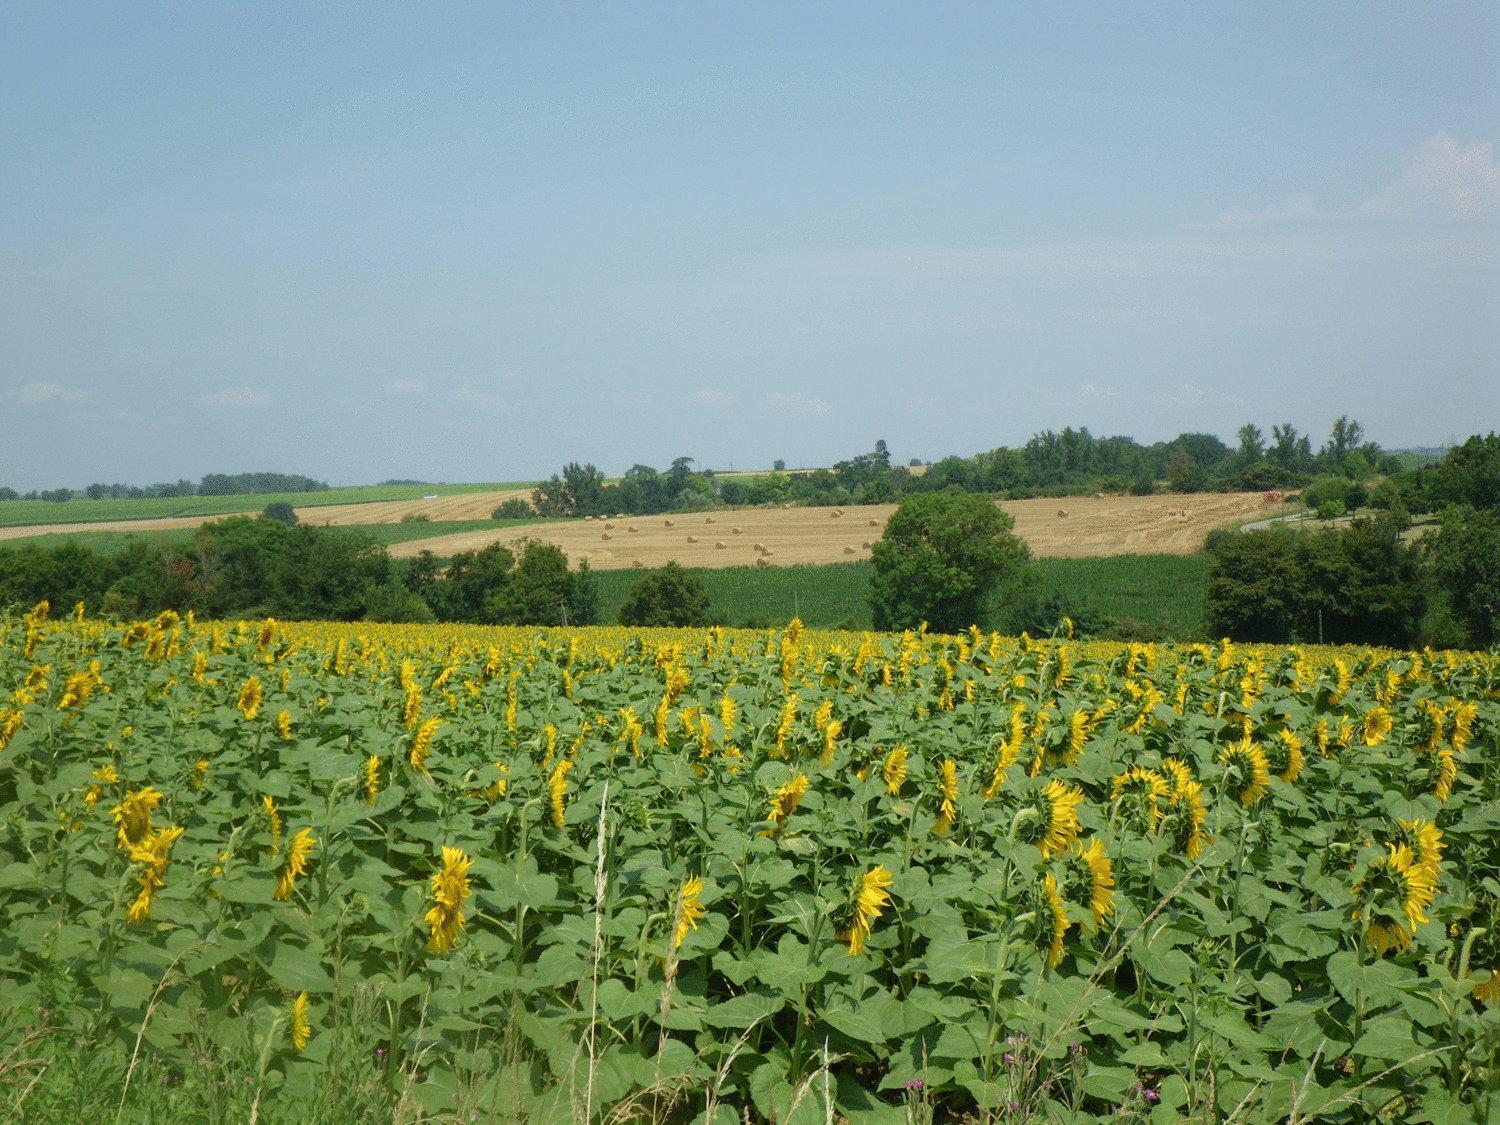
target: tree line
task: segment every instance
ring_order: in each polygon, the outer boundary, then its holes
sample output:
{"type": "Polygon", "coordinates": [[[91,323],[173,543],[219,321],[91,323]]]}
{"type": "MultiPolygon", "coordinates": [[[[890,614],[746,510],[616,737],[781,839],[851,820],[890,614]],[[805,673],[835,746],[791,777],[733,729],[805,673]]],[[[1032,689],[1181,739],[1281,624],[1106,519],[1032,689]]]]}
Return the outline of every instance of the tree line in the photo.
{"type": "Polygon", "coordinates": [[[679,456],[665,472],[638,463],[612,484],[595,465],[571,462],[534,490],[531,505],[540,516],[569,517],[652,514],[765,504],[828,505],[895,502],[908,495],[956,489],[1011,499],[1100,492],[1135,493],[1294,489],[1319,479],[1358,482],[1383,474],[1391,478],[1405,475],[1401,461],[1367,438],[1360,423],[1343,415],[1335,421],[1325,442],[1315,452],[1310,437],[1289,423],[1272,426],[1269,438],[1256,424],[1240,427],[1235,447],[1208,433],[1183,433],[1169,441],[1143,445],[1126,436],[1095,437],[1086,427],[1036,433],[1021,447],[1000,447],[967,457],[952,455],[931,464],[895,464],[883,439],[868,452],[837,462],[831,468],[788,473],[781,461],[768,473],[733,477],[693,468],[694,458],[679,456]]]}
{"type": "Polygon", "coordinates": [[[203,496],[258,495],[276,493],[326,491],[330,485],[304,475],[266,472],[236,473],[212,473],[204,475],[198,483],[183,478],[175,482],[161,482],[143,486],[95,482],[80,490],[61,488],[29,491],[23,494],[11,488],[0,486],[0,500],[27,500],[59,502],[83,498],[94,500],[109,499],[152,499],[203,496]]]}

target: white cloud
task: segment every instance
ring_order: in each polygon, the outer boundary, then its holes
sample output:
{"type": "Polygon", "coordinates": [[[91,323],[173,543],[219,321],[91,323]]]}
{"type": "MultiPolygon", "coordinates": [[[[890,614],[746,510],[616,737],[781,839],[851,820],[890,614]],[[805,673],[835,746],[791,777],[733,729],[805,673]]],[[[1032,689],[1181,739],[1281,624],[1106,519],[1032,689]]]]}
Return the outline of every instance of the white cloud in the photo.
{"type": "Polygon", "coordinates": [[[768,405],[775,411],[809,418],[826,416],[831,410],[830,404],[824,399],[805,396],[796,392],[776,392],[768,395],[766,399],[768,405]]]}
{"type": "Polygon", "coordinates": [[[389,380],[384,384],[384,388],[388,393],[396,395],[419,395],[425,391],[426,385],[422,380],[407,378],[389,380]]]}
{"type": "Polygon", "coordinates": [[[261,388],[245,387],[223,389],[201,396],[200,400],[204,405],[237,409],[258,407],[266,404],[269,400],[268,394],[261,388]]]}
{"type": "Polygon", "coordinates": [[[77,402],[89,398],[92,393],[87,390],[66,388],[53,382],[38,381],[5,391],[5,397],[25,405],[38,405],[48,402],[77,402]]]}
{"type": "Polygon", "coordinates": [[[1083,384],[1080,388],[1081,395],[1086,398],[1096,400],[1107,400],[1113,398],[1117,393],[1115,388],[1090,382],[1083,384]]]}
{"type": "Polygon", "coordinates": [[[1360,204],[1358,214],[1376,217],[1396,217],[1475,218],[1500,214],[1500,164],[1496,163],[1493,145],[1485,141],[1462,145],[1446,132],[1440,132],[1428,140],[1409,157],[1401,173],[1390,183],[1360,204]]]}
{"type": "Polygon", "coordinates": [[[696,405],[712,409],[730,409],[735,403],[735,396],[730,392],[724,389],[704,386],[688,397],[688,401],[696,405]]]}
{"type": "Polygon", "coordinates": [[[1261,209],[1229,209],[1216,216],[1219,227],[1244,227],[1278,223],[1330,220],[1389,219],[1469,219],[1500,215],[1500,163],[1496,162],[1493,143],[1485,142],[1461,144],[1445,131],[1435,134],[1408,156],[1400,173],[1386,185],[1356,205],[1326,209],[1318,207],[1312,194],[1298,193],[1284,202],[1261,209]]]}
{"type": "Polygon", "coordinates": [[[1231,209],[1220,213],[1216,219],[1221,226],[1235,227],[1250,226],[1264,223],[1301,221],[1315,219],[1320,217],[1311,194],[1302,193],[1292,196],[1284,203],[1259,210],[1231,209]]]}

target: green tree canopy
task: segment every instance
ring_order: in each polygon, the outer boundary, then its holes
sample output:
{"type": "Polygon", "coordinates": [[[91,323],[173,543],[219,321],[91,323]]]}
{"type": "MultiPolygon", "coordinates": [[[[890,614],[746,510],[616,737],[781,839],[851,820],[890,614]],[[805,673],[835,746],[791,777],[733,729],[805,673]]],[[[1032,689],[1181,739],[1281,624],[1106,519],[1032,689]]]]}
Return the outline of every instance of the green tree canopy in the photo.
{"type": "Polygon", "coordinates": [[[1017,576],[1029,558],[1029,548],[1013,534],[1014,520],[987,498],[954,490],[908,497],[891,517],[872,552],[873,574],[869,595],[875,628],[883,630],[913,628],[925,621],[934,630],[953,633],[988,620],[1000,585],[1017,576]]]}

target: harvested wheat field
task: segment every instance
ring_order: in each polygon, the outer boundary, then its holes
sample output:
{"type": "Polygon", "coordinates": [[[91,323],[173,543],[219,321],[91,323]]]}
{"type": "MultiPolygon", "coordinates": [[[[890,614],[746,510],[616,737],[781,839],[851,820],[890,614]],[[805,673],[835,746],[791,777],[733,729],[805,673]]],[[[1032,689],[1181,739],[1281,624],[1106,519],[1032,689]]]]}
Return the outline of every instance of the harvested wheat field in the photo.
{"type": "MultiPolygon", "coordinates": [[[[834,508],[755,509],[602,520],[582,520],[490,531],[460,533],[391,545],[392,556],[409,558],[426,549],[441,557],[499,542],[510,543],[531,537],[560,546],[574,563],[586,558],[596,570],[655,566],[674,560],[688,567],[812,564],[868,559],[870,544],[879,539],[895,504],[834,508]]],[[[1015,518],[1017,531],[1038,557],[1094,557],[1127,554],[1191,554],[1201,550],[1207,533],[1220,525],[1234,524],[1269,511],[1260,492],[1136,497],[1084,497],[1001,502],[1000,506],[1015,518]]]]}
{"type": "MultiPolygon", "coordinates": [[[[530,500],[531,488],[485,491],[423,499],[299,507],[295,509],[300,522],[317,526],[332,526],[398,523],[408,516],[425,515],[433,522],[489,519],[494,509],[505,500],[515,498],[530,500]]],[[[230,517],[231,513],[133,520],[104,521],[0,527],[0,540],[19,539],[44,534],[52,535],[85,532],[144,532],[189,529],[230,517]]],[[[258,515],[254,510],[232,515],[258,515]]]]}

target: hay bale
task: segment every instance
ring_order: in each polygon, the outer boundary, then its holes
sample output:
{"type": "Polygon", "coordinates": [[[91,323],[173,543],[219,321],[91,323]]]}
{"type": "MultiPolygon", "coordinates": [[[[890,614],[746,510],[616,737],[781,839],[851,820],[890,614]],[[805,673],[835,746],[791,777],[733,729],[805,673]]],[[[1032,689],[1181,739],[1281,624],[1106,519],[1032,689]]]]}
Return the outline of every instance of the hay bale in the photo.
{"type": "Polygon", "coordinates": [[[867,521],[867,526],[872,527],[876,527],[880,526],[880,521],[876,519],[872,518],[867,521]]]}
{"type": "Polygon", "coordinates": [[[607,532],[601,534],[601,540],[609,540],[613,537],[607,532]]]}
{"type": "Polygon", "coordinates": [[[605,528],[610,530],[614,529],[615,525],[613,522],[606,521],[605,528]]]}
{"type": "Polygon", "coordinates": [[[664,526],[669,528],[673,526],[673,521],[669,519],[664,520],[664,526]]]}
{"type": "Polygon", "coordinates": [[[641,561],[637,559],[634,559],[631,564],[632,568],[644,568],[645,564],[641,561]]]}
{"type": "Polygon", "coordinates": [[[705,518],[705,524],[712,524],[717,521],[715,521],[714,517],[710,516],[705,518]]]}
{"type": "Polygon", "coordinates": [[[1068,514],[1065,510],[1058,510],[1056,515],[1060,518],[1067,518],[1068,514]]]}
{"type": "Polygon", "coordinates": [[[852,555],[856,553],[856,549],[851,546],[845,546],[843,550],[844,554],[848,555],[852,555]]]}
{"type": "Polygon", "coordinates": [[[634,526],[629,526],[625,529],[630,533],[638,533],[639,529],[634,526]]]}
{"type": "Polygon", "coordinates": [[[739,535],[743,533],[742,528],[736,526],[731,529],[733,535],[739,535]]]}
{"type": "Polygon", "coordinates": [[[715,550],[721,550],[726,549],[726,544],[722,541],[715,541],[715,550]]]}
{"type": "Polygon", "coordinates": [[[698,537],[693,535],[689,535],[686,537],[689,544],[695,544],[699,542],[698,537]]]}
{"type": "Polygon", "coordinates": [[[764,553],[766,549],[762,543],[757,542],[753,544],[753,549],[758,553],[764,553]]]}

